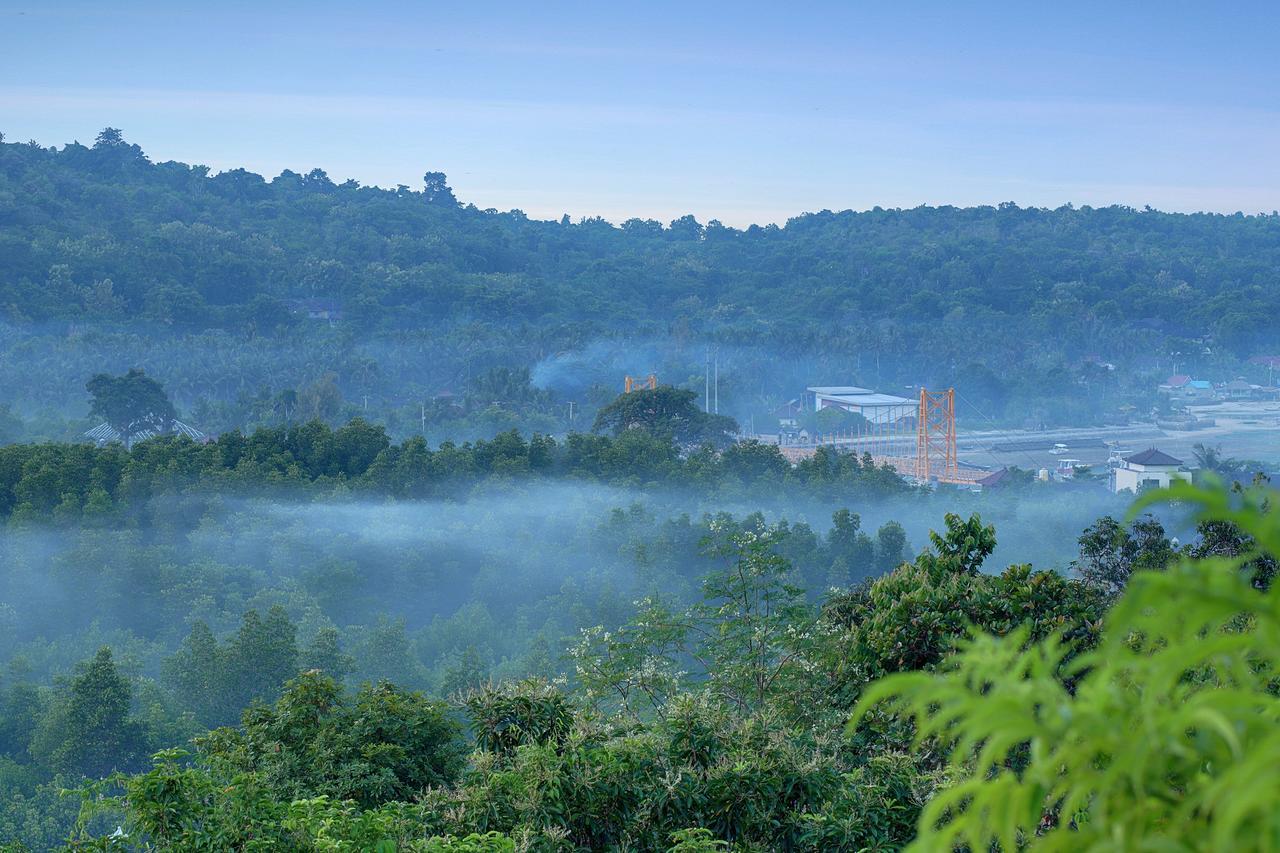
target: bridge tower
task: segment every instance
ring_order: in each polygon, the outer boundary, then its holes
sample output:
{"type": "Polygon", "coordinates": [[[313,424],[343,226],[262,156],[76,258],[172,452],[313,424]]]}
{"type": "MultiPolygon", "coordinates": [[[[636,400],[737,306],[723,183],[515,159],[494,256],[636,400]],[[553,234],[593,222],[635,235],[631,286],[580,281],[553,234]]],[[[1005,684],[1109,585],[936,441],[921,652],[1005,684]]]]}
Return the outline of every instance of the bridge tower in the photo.
{"type": "Polygon", "coordinates": [[[624,389],[624,393],[630,393],[637,390],[647,389],[648,390],[656,390],[657,386],[657,381],[656,374],[651,373],[646,377],[633,377],[629,375],[625,376],[624,389]]]}
{"type": "Polygon", "coordinates": [[[935,480],[942,482],[955,482],[958,477],[955,416],[955,389],[932,393],[921,387],[917,423],[917,440],[915,470],[915,477],[921,484],[935,480]]]}

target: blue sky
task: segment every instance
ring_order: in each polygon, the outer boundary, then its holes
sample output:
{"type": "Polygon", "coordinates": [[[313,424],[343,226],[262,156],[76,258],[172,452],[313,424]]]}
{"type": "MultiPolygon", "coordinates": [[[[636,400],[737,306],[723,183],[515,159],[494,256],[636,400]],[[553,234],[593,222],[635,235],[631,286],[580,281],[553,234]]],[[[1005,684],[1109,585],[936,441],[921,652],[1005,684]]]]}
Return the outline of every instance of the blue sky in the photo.
{"type": "Polygon", "coordinates": [[[1280,3],[640,3],[215,3],[0,0],[0,130],[11,140],[90,142],[101,126],[118,126],[153,157],[275,174],[320,166],[336,180],[419,187],[423,171],[445,171],[460,198],[482,207],[519,208],[533,216],[675,217],[686,213],[735,225],[773,221],[811,210],[1013,201],[1027,205],[1120,203],[1166,209],[1265,212],[1280,208],[1280,3]]]}

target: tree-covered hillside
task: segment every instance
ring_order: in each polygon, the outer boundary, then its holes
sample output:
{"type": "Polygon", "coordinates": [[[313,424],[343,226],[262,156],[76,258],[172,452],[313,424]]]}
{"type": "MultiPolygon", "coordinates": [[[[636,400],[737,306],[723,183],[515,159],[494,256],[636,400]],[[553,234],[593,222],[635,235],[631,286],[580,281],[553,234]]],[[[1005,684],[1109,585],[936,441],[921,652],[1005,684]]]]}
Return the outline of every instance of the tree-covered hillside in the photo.
{"type": "MultiPolygon", "coordinates": [[[[332,379],[347,401],[402,430],[442,391],[461,397],[492,369],[530,369],[605,340],[662,342],[659,355],[624,347],[616,357],[582,359],[568,387],[534,369],[533,386],[514,384],[513,395],[553,390],[582,404],[593,381],[616,385],[623,369],[664,369],[676,385],[700,386],[704,343],[724,348],[724,399],[737,415],[764,411],[804,382],[958,383],[987,414],[1074,421],[1118,401],[1107,398],[1130,377],[1208,362],[1229,363],[1275,345],[1271,318],[1280,306],[1280,216],[1173,215],[1125,208],[932,208],[806,213],[785,223],[741,230],[684,217],[669,224],[633,219],[616,226],[599,219],[536,221],[517,211],[480,210],[457,201],[440,173],[427,173],[420,188],[382,189],[333,180],[320,169],[265,178],[240,169],[214,174],[207,167],[154,162],[110,128],[91,146],[0,143],[0,369],[38,373],[13,402],[16,408],[72,407],[65,391],[101,369],[148,368],[187,409],[205,402],[205,418],[221,428],[255,422],[251,397],[332,379]],[[1093,354],[1122,367],[1120,378],[1092,375],[1080,360],[1093,354]],[[33,368],[32,335],[40,336],[41,364],[33,368]]],[[[554,399],[507,402],[544,420],[485,423],[480,432],[521,425],[547,428],[564,415],[554,399]]]]}
{"type": "Polygon", "coordinates": [[[213,174],[205,167],[151,162],[142,150],[108,128],[91,148],[72,143],[59,150],[12,142],[0,149],[0,224],[4,224],[2,305],[17,320],[146,318],[184,326],[271,329],[284,320],[281,300],[319,297],[340,300],[354,322],[387,329],[462,322],[525,326],[546,334],[567,320],[610,330],[625,326],[663,334],[679,321],[690,328],[800,346],[873,328],[888,320],[909,330],[916,323],[951,323],[960,329],[998,324],[1081,351],[1104,346],[1107,329],[1148,327],[1218,336],[1223,344],[1247,353],[1267,328],[1263,317],[1279,306],[1280,216],[1178,215],[1128,209],[929,208],[805,214],[785,224],[738,230],[685,217],[668,224],[632,219],[617,228],[599,219],[547,221],[461,205],[438,172],[426,174],[423,187],[388,190],[332,181],[321,168],[302,174],[287,171],[269,181],[241,169],[213,174]]]}

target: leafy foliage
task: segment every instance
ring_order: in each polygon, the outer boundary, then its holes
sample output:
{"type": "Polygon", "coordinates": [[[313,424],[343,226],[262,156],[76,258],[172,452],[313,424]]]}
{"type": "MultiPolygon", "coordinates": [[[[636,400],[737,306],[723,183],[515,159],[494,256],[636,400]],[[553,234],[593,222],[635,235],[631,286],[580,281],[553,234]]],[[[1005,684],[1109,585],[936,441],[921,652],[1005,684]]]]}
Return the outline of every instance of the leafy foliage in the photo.
{"type": "MultiPolygon", "coordinates": [[[[921,814],[915,849],[946,849],[955,845],[1012,850],[1028,844],[1041,849],[1270,849],[1280,843],[1280,819],[1273,805],[1280,782],[1280,702],[1275,687],[1280,657],[1280,595],[1258,592],[1239,571],[1256,553],[1180,561],[1165,571],[1136,573],[1109,615],[1098,648],[1076,660],[1074,691],[1059,678],[1065,650],[1054,637],[1025,647],[1029,631],[1024,627],[1003,638],[980,634],[939,673],[898,673],[867,689],[854,720],[885,700],[914,719],[921,738],[935,738],[950,746],[953,781],[921,814]]],[[[1256,540],[1259,552],[1280,553],[1280,519],[1264,510],[1269,498],[1255,489],[1233,506],[1229,493],[1183,485],[1141,501],[1180,499],[1199,506],[1203,518],[1236,524],[1256,540]]]]}
{"type": "Polygon", "coordinates": [[[816,458],[791,469],[776,446],[757,445],[718,453],[711,449],[683,455],[670,437],[658,437],[643,430],[627,430],[617,437],[572,433],[562,441],[538,434],[527,439],[511,431],[490,440],[458,445],[447,442],[432,450],[418,437],[393,446],[384,429],[357,418],[336,430],[317,420],[303,425],[259,430],[247,436],[231,431],[204,445],[183,437],[165,436],[141,442],[129,451],[115,445],[99,448],[76,443],[0,446],[0,515],[36,520],[55,514],[64,519],[87,515],[105,518],[146,510],[149,500],[188,491],[193,484],[225,493],[260,493],[265,485],[281,491],[346,485],[366,493],[401,498],[456,497],[485,480],[575,480],[627,485],[683,486],[710,493],[720,489],[772,494],[780,488],[796,493],[866,498],[908,494],[912,491],[892,468],[822,448],[816,458]]]}
{"type": "Polygon", "coordinates": [[[616,436],[628,430],[638,429],[685,444],[709,443],[718,447],[725,447],[732,443],[732,436],[737,430],[736,422],[727,416],[710,414],[697,409],[695,392],[663,385],[653,389],[641,389],[622,394],[597,413],[592,429],[597,432],[607,431],[616,436]]]}
{"type": "Polygon", "coordinates": [[[130,716],[132,693],[129,683],[117,670],[110,647],[103,647],[71,682],[68,690],[32,737],[32,751],[56,772],[76,773],[96,777],[106,775],[117,769],[128,769],[137,762],[145,743],[141,724],[130,716]]]}
{"type": "Polygon", "coordinates": [[[1087,585],[1110,597],[1117,595],[1123,590],[1130,576],[1136,571],[1161,569],[1174,558],[1175,552],[1161,524],[1149,515],[1135,520],[1127,528],[1109,516],[1105,516],[1086,529],[1079,538],[1080,558],[1075,564],[1076,570],[1087,585]]]}
{"type": "Polygon", "coordinates": [[[466,705],[471,717],[473,734],[479,747],[500,757],[512,757],[520,746],[533,744],[559,746],[568,738],[573,719],[572,709],[563,694],[551,685],[533,680],[521,683],[483,688],[466,697],[466,705]]]}
{"type": "Polygon", "coordinates": [[[274,605],[264,618],[255,610],[246,611],[237,634],[221,647],[207,625],[197,621],[179,651],[165,663],[165,679],[179,694],[183,695],[201,720],[212,725],[234,721],[241,710],[255,701],[271,701],[276,697],[281,685],[298,673],[298,652],[293,625],[282,607],[274,605]]]}
{"type": "Polygon", "coordinates": [[[93,809],[124,808],[130,833],[166,849],[243,849],[257,842],[304,849],[379,849],[436,850],[511,850],[513,840],[524,849],[637,850],[722,849],[726,843],[751,849],[846,850],[897,848],[908,838],[916,814],[932,785],[901,753],[854,768],[829,742],[817,741],[769,716],[741,719],[705,698],[685,696],[652,728],[614,730],[576,715],[563,743],[526,741],[504,757],[478,752],[468,773],[453,788],[430,788],[415,802],[391,802],[367,810],[323,796],[283,802],[272,796],[258,773],[230,773],[225,763],[183,764],[187,757],[177,751],[159,754],[151,772],[118,780],[123,788],[119,799],[90,798],[93,809]]]}
{"type": "Polygon", "coordinates": [[[724,563],[703,580],[703,599],[679,614],[650,599],[642,600],[635,620],[614,634],[599,627],[586,630],[572,653],[577,675],[593,700],[618,702],[623,710],[635,714],[640,702],[658,708],[687,681],[678,667],[685,659],[697,664],[696,680],[717,697],[744,712],[761,711],[770,699],[799,689],[807,677],[808,654],[813,646],[812,614],[802,589],[790,582],[792,565],[776,552],[784,529],[760,524],[731,529],[714,526],[704,544],[707,554],[724,563]]]}
{"type": "Polygon", "coordinates": [[[162,386],[139,369],[131,369],[124,376],[114,377],[104,374],[97,374],[88,381],[86,388],[92,396],[90,414],[103,417],[128,446],[136,434],[145,430],[157,433],[167,432],[177,414],[162,386]]]}
{"type": "Polygon", "coordinates": [[[458,726],[443,706],[418,693],[403,691],[389,684],[365,685],[348,701],[332,678],[312,670],[287,683],[279,700],[272,706],[256,705],[245,711],[242,729],[217,729],[199,742],[201,751],[213,764],[227,766],[233,774],[255,772],[274,797],[285,800],[324,796],[337,800],[351,800],[364,808],[395,800],[409,800],[425,788],[450,783],[461,770],[463,755],[458,726]]]}
{"type": "Polygon", "coordinates": [[[832,595],[825,604],[824,620],[845,629],[834,637],[835,654],[829,664],[834,690],[846,699],[853,698],[867,681],[892,673],[935,668],[957,649],[974,627],[999,634],[1008,634],[1022,627],[1036,641],[1053,635],[1066,635],[1078,650],[1092,646],[1105,608],[1103,598],[1083,584],[1049,571],[1035,571],[1028,565],[1013,565],[997,576],[978,572],[995,545],[994,530],[973,516],[966,520],[948,514],[945,533],[932,533],[933,550],[858,589],[832,595]]]}

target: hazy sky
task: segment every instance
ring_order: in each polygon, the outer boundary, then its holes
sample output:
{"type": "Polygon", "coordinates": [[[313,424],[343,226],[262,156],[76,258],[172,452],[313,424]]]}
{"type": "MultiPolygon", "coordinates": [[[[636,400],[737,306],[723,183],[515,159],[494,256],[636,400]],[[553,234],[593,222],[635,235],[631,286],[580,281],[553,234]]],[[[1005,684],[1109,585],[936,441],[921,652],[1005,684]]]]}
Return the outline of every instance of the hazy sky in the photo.
{"type": "Polygon", "coordinates": [[[118,126],[156,160],[176,159],[221,169],[242,166],[268,175],[323,167],[333,179],[419,188],[423,171],[445,171],[459,198],[482,207],[519,208],[535,216],[675,217],[687,213],[736,225],[774,220],[811,210],[1015,201],[1027,205],[1126,203],[1176,210],[1269,211],[1280,206],[1280,3],[1209,2],[827,3],[609,2],[217,3],[0,0],[0,130],[11,140],[90,142],[101,126],[118,126]]]}

